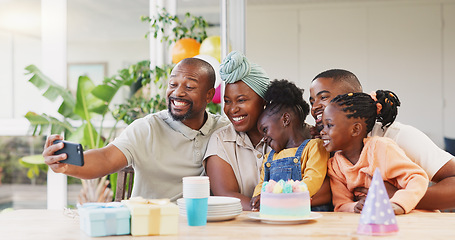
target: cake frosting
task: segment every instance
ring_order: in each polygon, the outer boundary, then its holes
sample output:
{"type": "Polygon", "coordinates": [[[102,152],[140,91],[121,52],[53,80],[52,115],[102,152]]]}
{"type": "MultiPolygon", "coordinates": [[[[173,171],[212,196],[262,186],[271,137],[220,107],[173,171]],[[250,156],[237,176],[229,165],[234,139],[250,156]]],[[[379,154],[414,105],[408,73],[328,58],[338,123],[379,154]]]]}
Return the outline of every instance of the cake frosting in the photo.
{"type": "Polygon", "coordinates": [[[287,219],[308,217],[311,213],[310,198],[308,188],[304,182],[290,180],[286,181],[282,180],[278,181],[270,180],[269,182],[265,181],[262,186],[260,201],[260,216],[264,218],[287,219]]]}

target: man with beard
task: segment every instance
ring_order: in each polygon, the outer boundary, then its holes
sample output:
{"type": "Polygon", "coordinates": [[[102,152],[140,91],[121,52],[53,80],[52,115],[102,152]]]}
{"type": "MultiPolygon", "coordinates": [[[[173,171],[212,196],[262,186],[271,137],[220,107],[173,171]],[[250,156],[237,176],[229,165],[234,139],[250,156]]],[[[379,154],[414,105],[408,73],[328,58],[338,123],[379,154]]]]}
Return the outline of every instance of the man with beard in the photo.
{"type": "Polygon", "coordinates": [[[215,71],[210,64],[197,58],[187,58],[178,63],[171,72],[166,92],[168,109],[157,113],[151,114],[132,123],[111,143],[105,147],[84,152],[85,165],[80,167],[59,162],[67,158],[66,154],[52,155],[58,150],[63,148],[63,143],[51,144],[56,140],[64,140],[60,135],[52,135],[47,138],[43,154],[46,164],[55,172],[84,179],[98,178],[118,171],[127,166],[132,165],[135,171],[135,179],[132,196],[140,196],[146,198],[170,198],[172,202],[181,197],[182,189],[182,177],[203,175],[202,159],[206,150],[208,141],[212,133],[217,129],[228,124],[228,120],[220,116],[206,112],[206,106],[214,96],[215,71]]]}

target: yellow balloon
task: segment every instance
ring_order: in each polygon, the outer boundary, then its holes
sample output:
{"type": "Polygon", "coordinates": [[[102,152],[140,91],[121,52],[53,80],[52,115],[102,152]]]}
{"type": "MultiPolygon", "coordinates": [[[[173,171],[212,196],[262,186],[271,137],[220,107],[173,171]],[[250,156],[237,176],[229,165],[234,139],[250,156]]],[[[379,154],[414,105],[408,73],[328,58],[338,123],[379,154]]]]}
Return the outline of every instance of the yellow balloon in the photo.
{"type": "Polygon", "coordinates": [[[221,62],[221,47],[220,36],[211,36],[207,38],[201,43],[201,45],[199,50],[199,54],[203,55],[207,55],[211,56],[215,58],[220,62],[221,62]]]}

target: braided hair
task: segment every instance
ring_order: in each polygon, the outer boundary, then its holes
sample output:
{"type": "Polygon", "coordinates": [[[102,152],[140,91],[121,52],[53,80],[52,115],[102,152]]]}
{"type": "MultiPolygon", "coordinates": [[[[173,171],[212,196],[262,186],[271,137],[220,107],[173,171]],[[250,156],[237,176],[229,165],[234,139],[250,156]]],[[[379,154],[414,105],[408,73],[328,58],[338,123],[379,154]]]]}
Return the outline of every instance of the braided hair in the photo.
{"type": "Polygon", "coordinates": [[[284,108],[290,109],[295,112],[302,122],[303,122],[309,113],[310,108],[307,102],[303,98],[303,94],[304,90],[298,87],[293,83],[287,80],[276,80],[272,81],[265,94],[264,98],[266,102],[265,111],[270,115],[279,112],[284,108]]]}
{"type": "Polygon", "coordinates": [[[393,92],[386,90],[376,90],[376,101],[371,95],[364,93],[351,93],[339,95],[331,100],[331,103],[334,103],[341,107],[342,111],[349,113],[345,116],[349,118],[353,117],[356,118],[364,118],[367,125],[367,134],[371,131],[376,121],[383,123],[381,128],[390,126],[395,120],[398,113],[398,108],[401,104],[397,96],[393,92]]]}

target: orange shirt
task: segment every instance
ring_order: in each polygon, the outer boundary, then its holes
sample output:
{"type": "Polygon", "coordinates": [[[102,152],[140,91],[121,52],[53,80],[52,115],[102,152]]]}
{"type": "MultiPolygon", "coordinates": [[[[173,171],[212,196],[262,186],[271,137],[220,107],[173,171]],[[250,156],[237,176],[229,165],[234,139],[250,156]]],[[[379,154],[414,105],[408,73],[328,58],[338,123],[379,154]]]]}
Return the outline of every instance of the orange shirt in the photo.
{"type": "Polygon", "coordinates": [[[328,173],[330,177],[331,188],[333,197],[333,203],[335,207],[335,211],[349,212],[353,212],[356,204],[353,200],[354,196],[353,192],[356,187],[362,187],[369,188],[370,186],[373,174],[376,168],[380,170],[383,180],[387,181],[399,189],[390,200],[393,203],[400,205],[407,213],[414,209],[417,204],[426,192],[429,182],[427,174],[416,164],[409,159],[393,140],[383,137],[370,137],[364,139],[364,147],[362,151],[358,162],[354,165],[339,152],[336,152],[334,156],[328,161],[328,173]]]}

